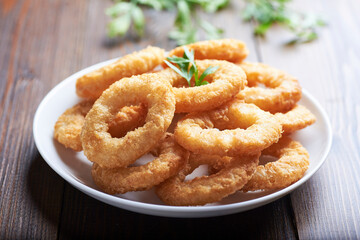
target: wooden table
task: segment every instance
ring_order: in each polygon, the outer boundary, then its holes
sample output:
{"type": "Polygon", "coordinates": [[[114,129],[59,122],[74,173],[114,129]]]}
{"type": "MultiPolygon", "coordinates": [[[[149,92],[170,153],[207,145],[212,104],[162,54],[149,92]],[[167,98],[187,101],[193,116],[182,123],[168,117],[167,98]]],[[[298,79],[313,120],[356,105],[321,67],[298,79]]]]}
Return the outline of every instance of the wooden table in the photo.
{"type": "Polygon", "coordinates": [[[333,144],[326,162],[312,178],[294,192],[270,204],[245,212],[228,216],[194,219],[183,219],[149,216],[131,212],[110,206],[94,199],[73,188],[52,170],[41,157],[35,145],[32,133],[33,117],[39,103],[49,90],[72,73],[98,62],[117,57],[149,45],[159,46],[168,49],[175,47],[175,43],[167,39],[167,33],[171,28],[175,13],[146,10],[147,29],[144,39],[138,39],[132,33],[117,41],[107,39],[105,26],[108,19],[103,10],[111,4],[110,0],[33,0],[0,0],[0,7],[0,163],[0,239],[67,239],[79,237],[85,238],[143,238],[151,236],[155,238],[182,239],[193,237],[207,237],[240,238],[245,236],[264,239],[360,239],[360,156],[360,129],[358,124],[360,120],[360,14],[360,4],[354,0],[337,1],[333,0],[305,1],[295,1],[294,5],[297,9],[324,14],[327,18],[328,26],[320,30],[320,38],[314,42],[290,47],[283,44],[289,39],[288,33],[280,28],[273,28],[264,40],[252,36],[253,25],[241,21],[239,14],[243,4],[233,2],[232,6],[208,18],[225,29],[225,37],[241,39],[246,42],[250,50],[249,60],[261,61],[285,70],[299,78],[301,85],[314,95],[329,115],[333,131],[333,144]]]}

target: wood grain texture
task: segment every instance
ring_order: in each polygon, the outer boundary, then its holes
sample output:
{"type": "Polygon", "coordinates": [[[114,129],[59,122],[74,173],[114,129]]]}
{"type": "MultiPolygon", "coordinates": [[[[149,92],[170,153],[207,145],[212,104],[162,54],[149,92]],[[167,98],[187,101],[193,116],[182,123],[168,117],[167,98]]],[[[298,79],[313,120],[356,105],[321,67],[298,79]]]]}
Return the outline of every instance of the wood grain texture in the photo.
{"type": "Polygon", "coordinates": [[[56,238],[62,197],[63,181],[47,166],[38,153],[33,140],[32,131],[32,121],[36,108],[45,92],[49,86],[45,80],[51,76],[45,63],[40,65],[43,60],[47,47],[51,50],[51,39],[45,36],[48,25],[44,25],[41,19],[34,18],[45,9],[52,7],[44,3],[36,8],[27,1],[17,1],[16,5],[6,8],[3,12],[0,8],[1,30],[2,36],[0,42],[1,50],[0,61],[1,89],[0,116],[1,130],[0,147],[1,151],[0,158],[1,205],[0,214],[0,239],[23,239],[28,238],[47,239],[56,238]],[[44,41],[39,45],[39,39],[44,41]]]}
{"type": "Polygon", "coordinates": [[[217,239],[231,239],[237,236],[240,238],[259,239],[297,239],[291,217],[288,213],[290,200],[288,196],[272,204],[242,213],[219,217],[201,218],[188,219],[159,217],[134,213],[107,205],[87,196],[70,186],[66,191],[65,197],[63,215],[61,227],[59,231],[59,239],[87,238],[106,239],[144,239],[151,236],[157,239],[207,239],[213,236],[217,239]]]}
{"type": "Polygon", "coordinates": [[[110,206],[94,199],[75,189],[58,176],[45,162],[38,153],[32,135],[32,120],[38,104],[50,89],[71,74],[87,66],[153,45],[170,50],[176,44],[167,38],[176,12],[161,12],[145,9],[147,26],[144,39],[140,39],[131,32],[121,39],[107,39],[105,27],[108,19],[103,10],[111,4],[111,0],[51,0],[22,0],[16,1],[0,0],[0,125],[0,239],[51,239],[94,238],[108,239],[115,238],[144,238],[150,236],[166,239],[203,238],[213,236],[227,239],[246,237],[254,239],[360,239],[360,205],[359,168],[360,130],[358,126],[360,115],[359,96],[360,54],[359,5],[355,0],[337,1],[294,1],[295,9],[324,13],[330,25],[320,31],[320,39],[312,43],[290,47],[283,44],[290,38],[289,33],[275,26],[264,39],[253,38],[253,24],[242,23],[239,14],[244,4],[240,1],[232,1],[232,5],[216,14],[203,16],[216,25],[225,28],[225,37],[241,39],[248,45],[250,51],[249,60],[264,62],[287,71],[300,79],[301,85],[317,98],[330,117],[334,135],[332,150],[324,166],[305,184],[293,193],[265,206],[242,213],[220,217],[197,219],[184,219],[157,217],[134,213],[110,206]]]}

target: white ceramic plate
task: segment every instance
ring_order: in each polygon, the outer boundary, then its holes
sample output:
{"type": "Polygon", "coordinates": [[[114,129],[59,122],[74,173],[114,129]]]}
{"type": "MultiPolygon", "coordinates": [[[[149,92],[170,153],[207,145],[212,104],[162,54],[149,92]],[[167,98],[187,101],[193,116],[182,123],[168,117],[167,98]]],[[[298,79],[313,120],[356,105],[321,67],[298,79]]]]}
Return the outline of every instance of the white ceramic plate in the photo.
{"type": "MultiPolygon", "coordinates": [[[[302,179],[288,187],[277,191],[266,191],[250,193],[237,193],[230,196],[217,203],[204,206],[188,207],[166,206],[157,197],[153,191],[132,192],[120,195],[113,196],[102,192],[95,186],[90,173],[91,169],[91,164],[85,157],[82,152],[78,153],[64,147],[53,139],[53,128],[57,119],[67,108],[71,107],[80,101],[75,92],[75,82],[78,77],[90,71],[110,63],[115,60],[110,60],[89,67],[67,78],[50,91],[39,105],[34,118],[33,127],[33,132],[36,145],[40,153],[49,166],[64,179],[76,188],[88,195],[108,204],[131,211],[146,214],[158,216],[190,218],[191,217],[208,217],[225,215],[249,210],[264,205],[282,197],[297,188],[311,177],[323,164],[330,149],[332,140],[332,136],[330,124],[327,116],[325,112],[319,104],[307,91],[303,90],[303,97],[300,103],[306,106],[316,115],[317,119],[316,123],[292,135],[293,138],[301,142],[308,149],[310,156],[310,165],[308,170],[302,179]]],[[[150,156],[144,156],[142,160],[146,160],[150,156]]]]}

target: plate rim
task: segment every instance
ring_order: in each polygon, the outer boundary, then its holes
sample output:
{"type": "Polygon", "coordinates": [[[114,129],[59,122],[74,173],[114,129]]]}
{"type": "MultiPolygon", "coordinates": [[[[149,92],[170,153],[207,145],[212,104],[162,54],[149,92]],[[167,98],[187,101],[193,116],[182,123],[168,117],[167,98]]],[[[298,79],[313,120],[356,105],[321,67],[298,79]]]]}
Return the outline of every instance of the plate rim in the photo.
{"type": "Polygon", "coordinates": [[[46,158],[46,151],[41,147],[39,137],[37,134],[38,123],[41,111],[52,96],[64,85],[87,72],[94,69],[110,63],[119,58],[115,58],[101,62],[85,68],[71,75],[56,85],[47,93],[38,106],[33,119],[33,134],[36,146],[41,156],[45,161],[57,174],[74,187],[84,193],[100,201],[114,206],[123,209],[131,211],[155,216],[178,217],[199,217],[220,216],[240,212],[245,208],[245,211],[265,205],[282,197],[290,193],[311,178],[323,165],[327,158],[331,148],[333,139],[333,134],[329,118],[325,110],[318,101],[306,89],[302,88],[303,93],[318,110],[325,123],[326,131],[328,135],[325,149],[319,164],[306,175],[302,178],[288,187],[261,197],[241,202],[222,205],[210,206],[175,206],[161,205],[150,203],[139,202],[134,200],[121,198],[117,196],[107,194],[84,184],[74,178],[65,171],[60,171],[51,160],[46,158]],[[114,203],[122,204],[121,207],[114,203]],[[147,210],[145,212],[139,209],[147,210]]]}

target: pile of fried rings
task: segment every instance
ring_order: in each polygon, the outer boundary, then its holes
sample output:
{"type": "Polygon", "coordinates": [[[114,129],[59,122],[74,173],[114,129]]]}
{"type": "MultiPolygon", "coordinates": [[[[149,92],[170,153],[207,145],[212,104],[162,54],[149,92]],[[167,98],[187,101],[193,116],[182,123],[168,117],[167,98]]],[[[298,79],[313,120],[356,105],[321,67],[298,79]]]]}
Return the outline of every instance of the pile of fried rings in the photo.
{"type": "Polygon", "coordinates": [[[246,192],[278,189],[286,187],[301,179],[309,166],[309,154],[301,144],[291,138],[290,134],[313,124],[316,120],[315,116],[304,106],[298,103],[302,96],[301,87],[297,79],[285,72],[261,63],[244,61],[249,53],[244,42],[233,39],[221,39],[193,43],[185,46],[193,52],[200,75],[208,66],[219,66],[218,70],[206,77],[207,85],[189,87],[185,79],[163,63],[167,56],[183,56],[184,50],[183,45],[166,53],[164,49],[151,46],[120,58],[108,65],[84,75],[76,80],[76,94],[84,100],[67,110],[58,118],[54,128],[54,138],[66,147],[83,153],[92,163],[92,176],[95,183],[101,190],[109,194],[121,194],[133,191],[144,191],[154,188],[157,195],[165,204],[177,206],[197,206],[217,202],[238,191],[246,192]],[[207,174],[191,178],[187,177],[200,166],[207,166],[207,174]],[[138,159],[151,152],[154,159],[142,165],[136,164],[138,159]],[[272,156],[272,161],[263,164],[259,159],[263,156],[272,156]]]}

